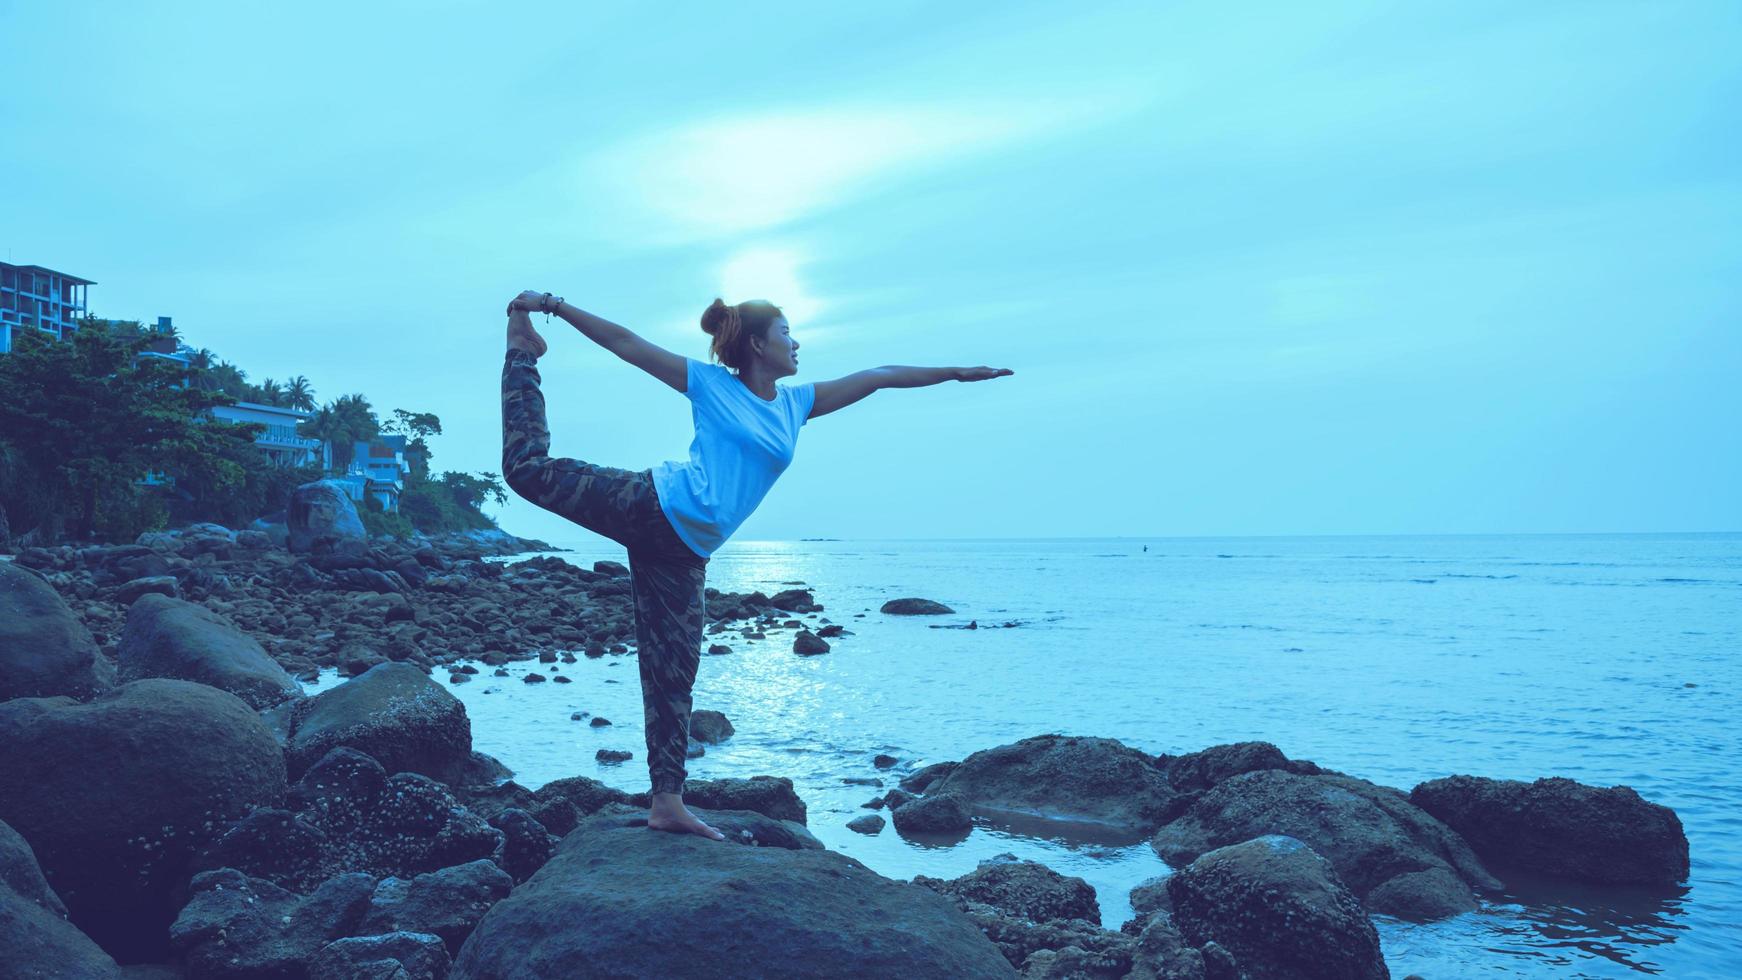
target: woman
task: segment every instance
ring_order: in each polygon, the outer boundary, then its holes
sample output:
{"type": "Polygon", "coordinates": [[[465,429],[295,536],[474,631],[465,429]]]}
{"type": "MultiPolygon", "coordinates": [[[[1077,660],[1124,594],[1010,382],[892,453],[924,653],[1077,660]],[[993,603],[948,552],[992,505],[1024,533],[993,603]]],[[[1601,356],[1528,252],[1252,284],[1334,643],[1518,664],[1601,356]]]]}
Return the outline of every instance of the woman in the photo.
{"type": "Polygon", "coordinates": [[[976,381],[1013,374],[1009,369],[888,366],[865,370],[835,380],[792,387],[776,381],[797,373],[799,346],[779,308],[759,299],[729,307],[718,298],[703,314],[702,327],[712,338],[710,353],[724,367],[673,354],[618,325],[585,312],[548,293],[526,291],[510,303],[502,394],[504,443],[503,472],[510,487],[529,500],[628,548],[652,794],[648,827],[723,840],[723,835],[690,813],[682,802],[692,688],[703,642],[705,568],[710,555],[743,523],[792,459],[799,429],[810,419],[843,408],[881,388],[925,386],[951,380],[976,381]],[[695,433],[688,460],[632,471],[549,455],[549,436],[536,361],[548,347],[530,323],[530,310],[558,316],[609,351],[687,396],[691,402],[695,433]]]}

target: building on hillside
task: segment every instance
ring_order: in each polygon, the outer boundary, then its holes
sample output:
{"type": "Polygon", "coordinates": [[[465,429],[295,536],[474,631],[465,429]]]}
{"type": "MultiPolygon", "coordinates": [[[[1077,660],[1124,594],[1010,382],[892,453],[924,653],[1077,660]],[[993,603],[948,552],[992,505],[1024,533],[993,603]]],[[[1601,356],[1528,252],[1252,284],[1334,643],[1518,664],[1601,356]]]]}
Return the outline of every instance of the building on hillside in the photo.
{"type": "Polygon", "coordinates": [[[77,329],[77,321],[86,309],[87,287],[96,282],[40,266],[0,262],[0,354],[10,351],[15,330],[38,329],[60,338],[77,329]]]}
{"type": "MultiPolygon", "coordinates": [[[[359,505],[372,498],[388,513],[397,513],[406,475],[410,473],[410,464],[405,455],[407,437],[400,435],[381,436],[372,442],[355,441],[352,461],[345,473],[334,478],[346,486],[347,495],[359,505]]],[[[330,451],[326,461],[331,469],[330,451]]]]}
{"type": "Polygon", "coordinates": [[[298,467],[314,465],[322,456],[323,441],[298,434],[298,425],[311,417],[312,413],[287,407],[250,402],[238,402],[233,405],[212,407],[209,411],[213,417],[233,423],[260,423],[266,426],[266,430],[255,438],[256,445],[274,464],[284,467],[298,467]]]}

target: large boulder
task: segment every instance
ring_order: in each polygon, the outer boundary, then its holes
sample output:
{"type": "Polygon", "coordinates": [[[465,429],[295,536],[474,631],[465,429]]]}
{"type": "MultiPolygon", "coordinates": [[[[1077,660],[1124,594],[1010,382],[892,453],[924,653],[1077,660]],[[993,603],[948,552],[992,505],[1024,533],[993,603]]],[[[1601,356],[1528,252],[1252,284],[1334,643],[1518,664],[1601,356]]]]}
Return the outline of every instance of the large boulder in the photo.
{"type": "Polygon", "coordinates": [[[120,686],[83,705],[69,698],[17,699],[0,704],[0,816],[31,843],[47,879],[66,904],[73,921],[121,963],[161,959],[167,952],[168,928],[184,900],[192,853],[254,808],[275,805],[286,791],[283,753],[254,710],[234,695],[202,684],[170,679],[146,679],[120,686]]]}
{"type": "Polygon", "coordinates": [[[397,931],[389,933],[340,939],[328,944],[309,962],[307,980],[446,980],[450,962],[441,938],[432,934],[397,931]]]}
{"type": "Polygon", "coordinates": [[[305,974],[308,962],[328,943],[352,934],[368,908],[375,881],[367,874],[355,873],[332,877],[305,897],[228,867],[196,874],[190,885],[191,897],[170,928],[170,942],[191,976],[203,980],[251,980],[263,977],[297,977],[305,974]]]}
{"type": "Polygon", "coordinates": [[[1410,801],[1456,830],[1482,858],[1501,869],[1514,868],[1602,884],[1675,884],[1687,879],[1690,870],[1689,845],[1679,818],[1671,808],[1643,800],[1631,787],[1594,788],[1559,776],[1527,782],[1460,775],[1424,782],[1410,792],[1410,801]]]}
{"type": "Polygon", "coordinates": [[[461,701],[409,663],[383,662],[346,682],[310,698],[298,700],[276,709],[271,720],[283,735],[289,775],[294,780],[338,745],[350,746],[376,759],[390,772],[413,771],[444,782],[462,783],[471,763],[471,724],[461,701]]]}
{"type": "MultiPolygon", "coordinates": [[[[647,829],[645,815],[611,809],[587,819],[566,837],[549,863],[486,914],[454,963],[453,980],[524,976],[555,980],[586,977],[655,978],[693,975],[697,964],[710,964],[710,973],[781,978],[852,975],[950,978],[1015,977],[1011,965],[952,902],[922,887],[885,879],[856,860],[809,844],[778,845],[780,821],[746,811],[700,811],[697,815],[725,832],[727,841],[647,829]],[[736,844],[745,832],[764,846],[736,844]]],[[[803,829],[789,824],[787,837],[803,829]]]]}
{"type": "Polygon", "coordinates": [[[254,639],[206,607],[158,594],[141,595],[128,610],[126,623],[118,647],[118,669],[123,682],[150,677],[176,678],[205,684],[233,693],[258,711],[304,695],[301,687],[254,639]]]}
{"type": "Polygon", "coordinates": [[[887,601],[879,608],[882,613],[896,615],[940,615],[955,613],[952,608],[933,600],[916,597],[905,597],[887,601]]]}
{"type": "Polygon", "coordinates": [[[1112,739],[1045,734],[972,754],[926,787],[926,793],[953,792],[976,810],[1014,813],[1105,824],[1142,834],[1151,832],[1175,812],[1178,794],[1147,755],[1112,739]]]}
{"type": "Polygon", "coordinates": [[[334,480],[321,480],[299,486],[292,493],[287,513],[288,544],[291,552],[308,553],[345,541],[367,542],[367,535],[353,503],[342,484],[334,480]]]}
{"type": "Polygon", "coordinates": [[[115,686],[114,664],[101,654],[90,633],[50,585],[39,576],[10,562],[0,562],[0,699],[66,696],[83,701],[115,686]]]}
{"type": "Polygon", "coordinates": [[[1472,888],[1489,890],[1501,887],[1458,835],[1429,814],[1414,806],[1402,792],[1342,775],[1305,776],[1274,769],[1260,769],[1224,779],[1197,800],[1186,813],[1160,829],[1150,842],[1159,855],[1176,869],[1215,849],[1266,835],[1284,835],[1300,839],[1333,864],[1344,881],[1370,909],[1414,921],[1428,921],[1476,909],[1472,888]]]}
{"type": "Polygon", "coordinates": [[[48,885],[28,843],[4,822],[0,822],[0,977],[39,978],[43,980],[120,980],[122,975],[118,964],[67,919],[64,904],[48,885]]]}
{"type": "Polygon", "coordinates": [[[1296,838],[1268,835],[1208,852],[1168,879],[1175,926],[1190,944],[1200,946],[1213,941],[1231,952],[1244,976],[1298,978],[1312,980],[1389,980],[1377,932],[1362,905],[1340,880],[1329,863],[1296,838]]]}

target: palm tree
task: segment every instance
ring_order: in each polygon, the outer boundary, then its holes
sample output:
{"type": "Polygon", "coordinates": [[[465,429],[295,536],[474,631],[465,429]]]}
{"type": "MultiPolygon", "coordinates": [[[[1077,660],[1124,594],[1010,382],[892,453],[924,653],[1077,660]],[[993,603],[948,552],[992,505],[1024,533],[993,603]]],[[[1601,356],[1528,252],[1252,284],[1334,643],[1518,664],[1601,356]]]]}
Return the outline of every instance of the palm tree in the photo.
{"type": "Polygon", "coordinates": [[[315,407],[312,385],[305,376],[297,375],[288,382],[285,391],[289,406],[294,409],[304,411],[313,411],[315,407]]]}
{"type": "Polygon", "coordinates": [[[342,421],[330,404],[315,410],[310,418],[302,422],[298,427],[299,434],[311,438],[318,439],[332,446],[335,467],[337,465],[341,446],[345,447],[345,462],[348,467],[350,452],[350,444],[347,440],[342,421]]]}
{"type": "Polygon", "coordinates": [[[284,393],[282,385],[273,379],[267,377],[258,388],[261,400],[265,404],[276,406],[282,406],[284,393]]]}
{"type": "Polygon", "coordinates": [[[334,471],[341,472],[348,470],[355,457],[355,443],[372,441],[379,435],[379,423],[364,395],[354,394],[341,397],[316,410],[313,416],[299,425],[299,431],[306,436],[321,439],[331,444],[334,471]]]}

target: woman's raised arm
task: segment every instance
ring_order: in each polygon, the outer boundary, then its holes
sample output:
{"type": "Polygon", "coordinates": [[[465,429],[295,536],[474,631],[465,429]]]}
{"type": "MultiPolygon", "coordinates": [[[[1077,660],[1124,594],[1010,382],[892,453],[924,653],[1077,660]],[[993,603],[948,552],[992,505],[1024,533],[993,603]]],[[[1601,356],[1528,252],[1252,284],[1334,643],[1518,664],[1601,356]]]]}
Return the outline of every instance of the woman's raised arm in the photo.
{"type": "Polygon", "coordinates": [[[808,418],[816,418],[852,404],[882,388],[906,388],[927,386],[948,381],[979,381],[1013,374],[1013,370],[987,367],[920,367],[891,365],[864,370],[835,380],[815,383],[816,397],[808,418]]]}
{"type": "MultiPolygon", "coordinates": [[[[681,393],[687,392],[687,366],[683,357],[648,341],[627,328],[591,314],[565,302],[557,302],[550,311],[610,352],[641,369],[681,393]]],[[[537,310],[538,298],[543,295],[530,292],[520,294],[514,304],[537,310]]]]}

